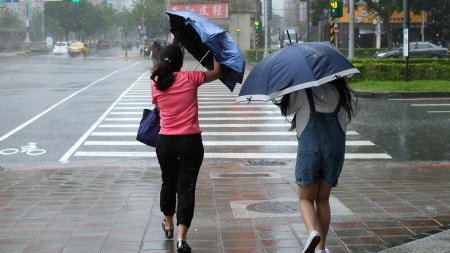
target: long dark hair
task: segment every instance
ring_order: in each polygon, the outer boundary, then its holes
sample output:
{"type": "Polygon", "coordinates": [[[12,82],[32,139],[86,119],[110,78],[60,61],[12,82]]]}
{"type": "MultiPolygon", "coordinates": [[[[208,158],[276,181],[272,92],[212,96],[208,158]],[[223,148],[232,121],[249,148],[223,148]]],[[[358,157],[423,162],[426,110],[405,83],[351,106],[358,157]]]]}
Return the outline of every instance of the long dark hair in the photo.
{"type": "MultiPolygon", "coordinates": [[[[339,95],[339,99],[343,108],[345,111],[349,121],[355,116],[356,112],[356,108],[358,99],[355,93],[349,86],[346,78],[342,77],[334,80],[329,83],[337,88],[339,95]]],[[[280,107],[281,114],[287,117],[287,110],[290,100],[290,94],[286,94],[279,100],[271,100],[274,104],[280,107]]],[[[288,120],[291,124],[290,131],[293,131],[296,127],[296,112],[292,120],[288,120]]],[[[313,95],[319,99],[317,96],[313,95]]]]}
{"type": "Polygon", "coordinates": [[[162,91],[167,89],[172,86],[175,80],[173,73],[180,71],[183,65],[183,56],[181,48],[177,46],[173,45],[168,45],[161,50],[158,61],[153,67],[152,71],[151,78],[155,83],[157,89],[162,91]]]}

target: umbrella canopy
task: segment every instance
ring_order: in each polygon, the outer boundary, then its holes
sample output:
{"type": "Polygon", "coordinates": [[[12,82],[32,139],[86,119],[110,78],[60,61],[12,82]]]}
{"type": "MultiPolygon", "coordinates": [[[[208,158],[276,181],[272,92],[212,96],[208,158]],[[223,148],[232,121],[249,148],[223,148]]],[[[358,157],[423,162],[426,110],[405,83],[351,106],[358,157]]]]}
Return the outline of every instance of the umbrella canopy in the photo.
{"type": "Polygon", "coordinates": [[[306,42],[308,43],[293,44],[287,45],[283,48],[265,57],[255,66],[246,79],[243,84],[236,102],[249,102],[253,100],[267,101],[301,89],[322,85],[338,78],[358,73],[360,73],[342,54],[332,47],[329,42],[306,42]]]}
{"type": "Polygon", "coordinates": [[[175,37],[186,49],[190,53],[208,70],[213,69],[213,55],[221,65],[221,76],[218,78],[232,91],[237,83],[242,83],[245,67],[245,59],[240,50],[237,44],[229,34],[225,30],[218,26],[208,19],[191,11],[184,10],[182,11],[165,11],[169,15],[171,31],[175,37]]]}

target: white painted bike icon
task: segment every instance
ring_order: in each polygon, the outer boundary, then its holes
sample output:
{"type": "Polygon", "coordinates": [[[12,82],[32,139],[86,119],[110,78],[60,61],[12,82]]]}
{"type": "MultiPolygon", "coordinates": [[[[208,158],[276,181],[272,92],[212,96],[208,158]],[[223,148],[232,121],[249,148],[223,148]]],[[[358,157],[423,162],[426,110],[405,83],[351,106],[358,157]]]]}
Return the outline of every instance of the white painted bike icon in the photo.
{"type": "Polygon", "coordinates": [[[21,153],[25,153],[32,156],[45,154],[46,152],[46,150],[42,149],[38,149],[36,143],[28,143],[28,145],[24,146],[22,146],[20,150],[15,148],[9,148],[1,150],[0,151],[0,155],[11,155],[15,154],[19,152],[21,153]]]}

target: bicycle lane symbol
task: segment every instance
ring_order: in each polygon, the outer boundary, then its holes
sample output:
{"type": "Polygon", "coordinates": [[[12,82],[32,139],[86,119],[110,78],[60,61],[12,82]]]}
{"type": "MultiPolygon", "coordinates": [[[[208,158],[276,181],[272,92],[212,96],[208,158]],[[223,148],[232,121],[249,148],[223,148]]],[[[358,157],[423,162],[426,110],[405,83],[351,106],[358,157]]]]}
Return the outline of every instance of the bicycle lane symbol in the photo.
{"type": "Polygon", "coordinates": [[[28,143],[28,145],[22,146],[20,149],[20,150],[16,148],[9,148],[0,150],[0,155],[12,155],[20,152],[21,153],[25,153],[32,156],[41,155],[46,153],[46,150],[37,148],[37,143],[28,143]]]}

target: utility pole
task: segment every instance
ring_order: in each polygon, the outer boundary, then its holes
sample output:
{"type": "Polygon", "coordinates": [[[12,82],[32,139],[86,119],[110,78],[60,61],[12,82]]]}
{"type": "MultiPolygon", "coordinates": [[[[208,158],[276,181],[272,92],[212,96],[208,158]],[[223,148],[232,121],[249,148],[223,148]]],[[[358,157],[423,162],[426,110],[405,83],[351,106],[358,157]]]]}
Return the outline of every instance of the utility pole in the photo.
{"type": "Polygon", "coordinates": [[[354,55],[354,38],[355,40],[354,33],[354,24],[355,8],[355,4],[354,0],[350,0],[349,3],[350,12],[349,21],[349,42],[348,57],[349,59],[353,59],[354,55]]]}
{"type": "Polygon", "coordinates": [[[264,1],[264,8],[263,12],[264,18],[264,53],[263,57],[267,56],[268,54],[268,43],[269,39],[268,32],[269,34],[268,23],[268,2],[272,3],[271,2],[271,1],[266,0],[262,0],[264,1]]]}
{"type": "Polygon", "coordinates": [[[407,0],[403,0],[403,50],[404,48],[403,53],[404,58],[406,58],[406,62],[405,81],[409,81],[409,31],[409,12],[410,8],[409,7],[409,1],[407,0]]]}
{"type": "Polygon", "coordinates": [[[310,0],[306,0],[306,41],[309,42],[310,40],[310,26],[309,28],[310,24],[310,0]]]}

